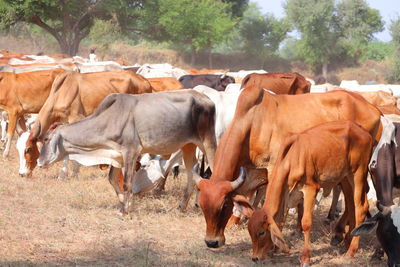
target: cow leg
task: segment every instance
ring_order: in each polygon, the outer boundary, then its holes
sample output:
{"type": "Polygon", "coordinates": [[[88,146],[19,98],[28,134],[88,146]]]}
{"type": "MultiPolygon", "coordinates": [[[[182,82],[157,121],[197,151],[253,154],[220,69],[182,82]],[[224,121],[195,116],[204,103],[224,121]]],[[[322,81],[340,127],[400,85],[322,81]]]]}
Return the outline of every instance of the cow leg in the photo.
{"type": "Polygon", "coordinates": [[[310,248],[310,232],[312,225],[312,215],[314,208],[317,191],[316,187],[312,185],[305,185],[303,189],[304,195],[304,211],[301,222],[303,232],[304,236],[304,247],[301,256],[300,260],[302,266],[308,266],[310,262],[311,253],[310,248]]]}
{"type": "Polygon", "coordinates": [[[129,208],[132,196],[132,186],[135,174],[136,174],[136,169],[137,159],[140,155],[141,149],[137,149],[133,148],[123,156],[124,164],[124,168],[123,172],[124,176],[124,183],[123,187],[124,191],[124,199],[121,211],[122,215],[128,215],[129,211],[129,208]]]}
{"type": "Polygon", "coordinates": [[[74,161],[72,161],[72,173],[71,177],[77,177],[79,173],[80,167],[81,166],[78,162],[74,161]]]}
{"type": "Polygon", "coordinates": [[[7,138],[4,152],[3,153],[3,158],[7,158],[8,157],[11,145],[11,143],[16,127],[16,125],[18,117],[17,113],[11,112],[8,113],[9,119],[9,123],[7,131],[7,138]]]}
{"type": "Polygon", "coordinates": [[[344,212],[337,222],[334,228],[333,235],[331,241],[331,245],[335,246],[339,244],[343,241],[345,232],[345,228],[348,223],[353,220],[352,212],[354,209],[354,203],[352,195],[353,195],[352,187],[347,180],[347,178],[346,178],[341,182],[341,186],[344,196],[345,204],[345,208],[344,212]]]}
{"type": "Polygon", "coordinates": [[[302,220],[304,213],[304,204],[300,201],[297,206],[297,220],[296,231],[297,233],[301,233],[302,227],[302,220]]]}
{"type": "Polygon", "coordinates": [[[121,185],[121,178],[123,179],[123,177],[122,172],[120,168],[116,168],[112,166],[111,166],[109,171],[108,178],[110,183],[114,189],[121,204],[123,204],[124,199],[123,190],[123,180],[122,183],[121,185]]]}
{"type": "MultiPolygon", "coordinates": [[[[349,228],[349,233],[355,228],[353,227],[357,227],[364,222],[367,213],[369,208],[369,204],[367,199],[366,188],[367,185],[366,166],[365,169],[361,167],[356,172],[354,176],[354,193],[353,198],[354,196],[355,214],[355,225],[351,224],[349,228]]],[[[354,256],[358,249],[360,236],[354,236],[351,241],[349,248],[346,254],[348,256],[354,257],[354,256]]]]}
{"type": "Polygon", "coordinates": [[[179,208],[183,213],[186,209],[189,201],[195,187],[195,184],[193,178],[192,169],[196,161],[196,156],[195,154],[196,150],[196,146],[193,144],[189,144],[182,147],[182,149],[184,162],[186,170],[187,178],[187,183],[183,198],[182,199],[180,205],[179,203],[179,208]]]}
{"type": "Polygon", "coordinates": [[[63,162],[63,166],[60,171],[58,176],[57,179],[66,179],[64,178],[68,177],[68,165],[69,161],[68,159],[64,159],[63,162]]]}
{"type": "Polygon", "coordinates": [[[326,222],[329,224],[331,222],[335,220],[338,202],[341,190],[340,186],[338,183],[333,189],[333,193],[331,205],[328,214],[326,222]]]}

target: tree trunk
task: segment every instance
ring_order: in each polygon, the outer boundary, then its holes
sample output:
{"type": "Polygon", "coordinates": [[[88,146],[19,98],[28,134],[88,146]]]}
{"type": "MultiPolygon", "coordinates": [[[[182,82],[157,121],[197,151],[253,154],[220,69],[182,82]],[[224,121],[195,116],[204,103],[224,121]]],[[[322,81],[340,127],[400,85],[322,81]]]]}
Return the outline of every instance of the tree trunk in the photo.
{"type": "Polygon", "coordinates": [[[191,67],[194,67],[195,62],[196,52],[194,47],[192,47],[191,54],[191,59],[190,63],[191,67]]]}
{"type": "Polygon", "coordinates": [[[328,78],[327,80],[328,77],[327,74],[328,76],[328,63],[326,62],[324,62],[322,66],[322,75],[325,79],[327,82],[328,78]]]}
{"type": "Polygon", "coordinates": [[[208,53],[208,68],[211,69],[213,68],[212,63],[212,50],[213,49],[209,48],[208,53]]]}

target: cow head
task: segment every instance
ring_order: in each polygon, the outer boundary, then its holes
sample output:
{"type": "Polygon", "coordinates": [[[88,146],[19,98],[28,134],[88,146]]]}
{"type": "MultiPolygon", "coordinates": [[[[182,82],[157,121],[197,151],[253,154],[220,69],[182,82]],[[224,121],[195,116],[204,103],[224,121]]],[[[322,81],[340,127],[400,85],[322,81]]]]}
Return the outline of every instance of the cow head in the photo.
{"type": "Polygon", "coordinates": [[[31,177],[33,169],[36,167],[38,156],[39,158],[39,150],[37,146],[37,137],[40,132],[40,121],[36,128],[31,132],[23,132],[19,133],[19,136],[17,142],[17,149],[19,154],[20,162],[19,175],[22,177],[31,177]]]}
{"type": "Polygon", "coordinates": [[[388,258],[388,266],[396,266],[400,265],[400,208],[399,203],[391,206],[391,207],[384,206],[378,203],[379,212],[372,217],[368,219],[362,224],[354,229],[351,234],[356,236],[371,233],[376,227],[376,233],[379,241],[388,258]]]}
{"type": "Polygon", "coordinates": [[[233,77],[229,76],[225,75],[227,74],[222,74],[220,77],[220,79],[216,89],[219,91],[224,91],[228,84],[235,83],[235,79],[233,77]]]}
{"type": "Polygon", "coordinates": [[[248,230],[252,240],[252,245],[253,251],[252,256],[252,260],[256,261],[264,259],[267,252],[273,249],[274,245],[278,246],[283,252],[288,252],[289,248],[285,241],[281,232],[277,225],[273,219],[269,219],[265,211],[261,209],[254,212],[249,220],[248,225],[248,230]]]}
{"type": "Polygon", "coordinates": [[[311,84],[310,82],[306,80],[304,76],[300,75],[299,73],[295,73],[295,80],[293,86],[292,84],[292,89],[293,89],[295,94],[303,94],[308,93],[310,92],[311,84]]]}
{"type": "MultiPolygon", "coordinates": [[[[44,137],[42,141],[43,145],[41,149],[39,157],[37,160],[37,165],[40,167],[45,167],[55,162],[62,160],[64,157],[63,140],[60,131],[60,124],[53,124],[49,129],[49,130],[44,137]]],[[[40,128],[40,121],[39,126],[40,128]]]]}
{"type": "Polygon", "coordinates": [[[207,224],[205,241],[208,247],[215,248],[223,246],[225,242],[224,230],[229,219],[232,214],[232,211],[234,203],[234,191],[241,186],[245,179],[246,174],[244,168],[241,168],[239,177],[235,181],[204,179],[197,174],[198,164],[196,164],[193,171],[194,178],[198,187],[200,190],[199,203],[205,217],[206,223],[207,224]]]}

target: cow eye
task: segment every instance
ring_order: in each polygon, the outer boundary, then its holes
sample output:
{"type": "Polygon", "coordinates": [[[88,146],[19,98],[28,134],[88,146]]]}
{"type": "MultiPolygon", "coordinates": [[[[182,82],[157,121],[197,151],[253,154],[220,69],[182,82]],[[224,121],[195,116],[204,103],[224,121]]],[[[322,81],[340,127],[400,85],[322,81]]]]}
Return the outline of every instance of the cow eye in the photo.
{"type": "Polygon", "coordinates": [[[42,140],[45,142],[46,142],[50,139],[47,137],[46,137],[42,140]]]}
{"type": "Polygon", "coordinates": [[[228,203],[226,202],[225,201],[222,207],[222,209],[224,209],[228,207],[228,203]]]}
{"type": "Polygon", "coordinates": [[[261,233],[260,231],[258,235],[261,236],[265,235],[265,231],[262,231],[261,233]]]}
{"type": "Polygon", "coordinates": [[[25,153],[31,153],[32,152],[32,148],[30,147],[28,147],[25,151],[25,153]]]}

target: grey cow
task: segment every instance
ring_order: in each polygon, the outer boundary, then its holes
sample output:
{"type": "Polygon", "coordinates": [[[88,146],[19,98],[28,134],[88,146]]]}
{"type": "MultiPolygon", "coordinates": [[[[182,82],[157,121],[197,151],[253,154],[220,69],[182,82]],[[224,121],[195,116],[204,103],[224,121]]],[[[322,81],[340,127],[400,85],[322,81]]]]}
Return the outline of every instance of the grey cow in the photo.
{"type": "Polygon", "coordinates": [[[49,133],[43,146],[38,161],[38,166],[45,166],[61,160],[67,157],[83,165],[112,164],[109,174],[109,181],[114,188],[122,204],[122,213],[127,215],[132,186],[136,171],[136,160],[142,153],[161,154],[170,154],[181,148],[188,177],[188,181],[184,196],[180,204],[180,209],[185,210],[194,188],[194,184],[191,171],[196,159],[195,155],[196,145],[204,152],[211,166],[213,166],[213,160],[216,144],[214,129],[214,119],[215,107],[212,101],[206,96],[193,90],[181,90],[175,91],[136,95],[112,94],[104,99],[93,114],[82,120],[68,125],[58,127],[49,133]],[[120,191],[117,180],[120,167],[123,168],[124,180],[124,192],[120,191]]]}

